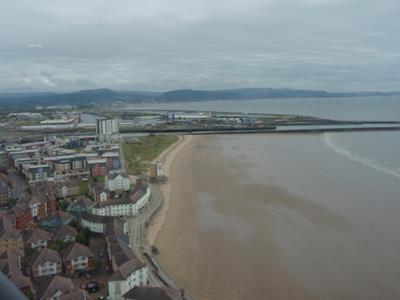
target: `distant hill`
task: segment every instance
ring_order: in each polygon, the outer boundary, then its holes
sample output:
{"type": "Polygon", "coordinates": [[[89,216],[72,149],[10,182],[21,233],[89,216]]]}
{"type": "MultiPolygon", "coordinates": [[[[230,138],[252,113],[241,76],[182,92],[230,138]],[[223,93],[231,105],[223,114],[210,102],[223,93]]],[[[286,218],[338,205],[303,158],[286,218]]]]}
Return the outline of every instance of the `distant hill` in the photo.
{"type": "Polygon", "coordinates": [[[123,91],[119,92],[109,89],[94,89],[92,90],[85,90],[67,93],[32,93],[12,94],[8,93],[0,94],[0,104],[2,108],[9,108],[16,107],[14,108],[24,107],[29,108],[34,107],[37,105],[63,105],[67,104],[77,106],[81,106],[95,104],[110,103],[118,101],[150,101],[160,94],[148,92],[143,93],[132,91],[123,91]]]}
{"type": "Polygon", "coordinates": [[[23,93],[0,93],[0,108],[4,109],[19,108],[29,109],[39,105],[63,105],[67,104],[71,105],[80,106],[95,104],[108,104],[119,101],[128,102],[156,101],[161,102],[186,101],[202,101],[225,100],[248,100],[252,99],[293,98],[318,97],[320,98],[337,97],[381,96],[400,95],[400,92],[357,92],[339,93],[323,91],[290,89],[254,88],[215,90],[193,90],[187,89],[170,91],[161,93],[157,92],[139,91],[117,91],[105,88],[101,89],[84,90],[66,93],[43,92],[23,93]]]}
{"type": "Polygon", "coordinates": [[[327,97],[347,97],[370,96],[381,96],[400,95],[400,92],[390,92],[386,93],[382,92],[365,92],[335,93],[324,91],[307,90],[285,89],[261,88],[249,88],[245,89],[240,89],[218,90],[211,91],[203,90],[177,90],[164,93],[155,98],[159,101],[201,101],[224,100],[234,100],[257,99],[286,98],[297,98],[318,97],[322,98],[327,97]]]}

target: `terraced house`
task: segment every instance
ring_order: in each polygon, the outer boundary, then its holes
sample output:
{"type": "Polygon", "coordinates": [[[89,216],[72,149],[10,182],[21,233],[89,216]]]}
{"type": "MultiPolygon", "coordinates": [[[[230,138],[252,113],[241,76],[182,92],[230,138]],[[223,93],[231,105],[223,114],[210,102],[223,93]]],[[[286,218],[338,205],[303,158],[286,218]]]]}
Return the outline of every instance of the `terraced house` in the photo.
{"type": "Polygon", "coordinates": [[[142,184],[139,188],[127,196],[122,196],[121,198],[113,199],[105,201],[98,203],[91,209],[91,213],[102,216],[115,216],[113,217],[122,216],[134,216],[140,213],[143,208],[147,205],[151,197],[150,187],[146,184],[142,184]]]}
{"type": "Polygon", "coordinates": [[[77,235],[77,230],[73,227],[68,225],[62,224],[55,230],[54,235],[54,239],[57,240],[58,240],[64,243],[74,242],[77,235]]]}
{"type": "Polygon", "coordinates": [[[24,236],[24,243],[26,247],[33,249],[40,249],[46,247],[47,247],[48,243],[52,238],[50,233],[44,230],[39,228],[35,228],[26,232],[24,236]]]}
{"type": "Polygon", "coordinates": [[[31,260],[31,273],[33,277],[51,276],[62,272],[62,265],[61,258],[58,252],[47,248],[43,248],[43,249],[34,255],[31,260]]]}
{"type": "Polygon", "coordinates": [[[0,215],[0,252],[11,249],[23,249],[23,241],[22,236],[19,230],[15,228],[15,224],[13,224],[9,217],[4,215],[0,215]]]}
{"type": "Polygon", "coordinates": [[[81,244],[75,242],[66,248],[62,250],[62,257],[63,269],[65,273],[72,274],[78,271],[84,270],[87,271],[93,269],[94,264],[93,255],[89,248],[81,244]]]}

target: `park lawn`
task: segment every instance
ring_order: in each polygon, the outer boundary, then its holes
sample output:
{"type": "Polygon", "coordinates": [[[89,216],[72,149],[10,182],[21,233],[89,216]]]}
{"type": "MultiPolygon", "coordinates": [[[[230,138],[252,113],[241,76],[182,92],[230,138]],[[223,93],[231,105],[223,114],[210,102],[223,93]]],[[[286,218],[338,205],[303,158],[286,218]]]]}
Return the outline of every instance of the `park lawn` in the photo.
{"type": "Polygon", "coordinates": [[[138,138],[138,140],[134,142],[127,142],[123,144],[123,148],[126,162],[129,174],[141,175],[146,173],[148,171],[150,162],[156,159],[159,154],[179,139],[176,135],[154,135],[152,136],[147,136],[138,138]]]}
{"type": "Polygon", "coordinates": [[[81,195],[85,195],[89,194],[89,185],[87,181],[85,181],[81,180],[80,182],[79,180],[79,194],[81,195]]]}

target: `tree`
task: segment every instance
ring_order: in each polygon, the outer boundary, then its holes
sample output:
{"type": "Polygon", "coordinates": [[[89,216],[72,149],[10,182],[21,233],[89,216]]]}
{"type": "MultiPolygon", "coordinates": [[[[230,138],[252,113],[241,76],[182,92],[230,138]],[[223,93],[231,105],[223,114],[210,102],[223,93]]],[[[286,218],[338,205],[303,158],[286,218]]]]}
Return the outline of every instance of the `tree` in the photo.
{"type": "Polygon", "coordinates": [[[87,246],[89,245],[89,239],[87,238],[82,230],[80,230],[77,235],[75,240],[77,240],[75,241],[81,244],[83,244],[87,246]]]}
{"type": "Polygon", "coordinates": [[[71,226],[75,228],[78,228],[79,226],[79,221],[77,219],[73,219],[69,224],[71,226]]]}
{"type": "Polygon", "coordinates": [[[48,245],[48,248],[58,252],[59,251],[61,250],[62,246],[62,242],[59,240],[55,240],[55,241],[48,245]]]}

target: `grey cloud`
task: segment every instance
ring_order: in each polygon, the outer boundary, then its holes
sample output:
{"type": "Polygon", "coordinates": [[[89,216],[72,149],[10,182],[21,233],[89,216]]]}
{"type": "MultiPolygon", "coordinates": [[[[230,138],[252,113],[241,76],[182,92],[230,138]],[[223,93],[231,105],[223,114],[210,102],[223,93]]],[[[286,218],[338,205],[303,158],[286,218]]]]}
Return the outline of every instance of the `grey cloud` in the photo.
{"type": "Polygon", "coordinates": [[[334,90],[398,90],[400,41],[397,37],[400,27],[398,19],[400,4],[398,0],[202,0],[119,0],[53,1],[5,0],[0,11],[0,89],[15,88],[26,88],[64,90],[103,87],[122,89],[140,89],[163,90],[179,88],[224,88],[253,86],[307,88],[334,90]]]}

